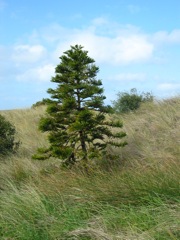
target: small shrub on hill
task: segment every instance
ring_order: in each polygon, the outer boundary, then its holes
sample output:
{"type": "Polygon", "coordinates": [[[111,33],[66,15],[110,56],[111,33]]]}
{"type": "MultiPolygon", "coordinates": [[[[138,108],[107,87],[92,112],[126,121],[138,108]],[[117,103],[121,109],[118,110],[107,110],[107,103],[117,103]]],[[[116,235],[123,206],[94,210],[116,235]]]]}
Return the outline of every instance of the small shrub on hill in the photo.
{"type": "Polygon", "coordinates": [[[120,113],[125,113],[136,110],[137,109],[140,107],[141,103],[146,102],[148,102],[153,101],[153,97],[154,98],[152,94],[148,92],[146,93],[142,92],[141,94],[138,93],[136,88],[134,88],[130,90],[130,93],[126,92],[119,92],[117,95],[117,100],[112,101],[113,107],[115,111],[115,112],[120,113]]]}
{"type": "Polygon", "coordinates": [[[16,131],[14,126],[8,121],[6,120],[4,116],[0,115],[0,156],[3,155],[8,155],[6,154],[11,153],[15,151],[16,151],[19,146],[19,142],[16,142],[15,139],[15,135],[16,131]]]}
{"type": "Polygon", "coordinates": [[[48,103],[48,99],[43,98],[41,101],[38,101],[32,105],[32,108],[36,108],[37,107],[46,105],[48,103]]]}

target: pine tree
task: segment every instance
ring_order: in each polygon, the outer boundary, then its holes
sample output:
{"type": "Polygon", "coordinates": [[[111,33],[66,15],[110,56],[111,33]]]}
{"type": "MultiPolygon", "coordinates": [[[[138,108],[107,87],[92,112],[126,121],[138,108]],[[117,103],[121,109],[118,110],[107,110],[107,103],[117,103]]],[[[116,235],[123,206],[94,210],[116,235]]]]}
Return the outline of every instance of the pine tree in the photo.
{"type": "Polygon", "coordinates": [[[88,52],[83,50],[83,46],[77,45],[73,46],[60,57],[60,63],[55,70],[55,77],[52,77],[51,81],[57,84],[57,89],[48,89],[48,93],[52,96],[47,102],[47,114],[40,122],[39,127],[42,132],[49,132],[48,140],[49,138],[50,147],[47,149],[39,149],[38,154],[34,155],[34,158],[39,159],[45,159],[51,157],[56,157],[61,159],[65,165],[72,165],[80,161],[87,167],[89,159],[97,158],[106,147],[109,144],[119,147],[126,145],[126,142],[118,141],[126,135],[123,131],[114,134],[112,131],[112,127],[121,128],[123,123],[108,121],[106,115],[111,110],[111,106],[105,106],[104,103],[105,96],[103,94],[102,81],[95,79],[99,69],[94,63],[94,60],[88,56],[88,52]]]}

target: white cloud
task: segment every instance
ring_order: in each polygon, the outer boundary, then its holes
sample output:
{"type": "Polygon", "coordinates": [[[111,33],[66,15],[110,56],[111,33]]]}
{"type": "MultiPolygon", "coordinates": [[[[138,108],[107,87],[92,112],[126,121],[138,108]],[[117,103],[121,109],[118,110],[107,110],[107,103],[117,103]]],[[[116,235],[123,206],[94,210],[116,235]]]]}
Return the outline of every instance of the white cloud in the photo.
{"type": "Polygon", "coordinates": [[[43,66],[30,69],[21,74],[17,75],[17,78],[15,78],[19,81],[38,81],[50,81],[52,76],[53,76],[55,71],[55,67],[53,65],[49,64],[43,66]]]}
{"type": "Polygon", "coordinates": [[[51,55],[55,62],[63,53],[65,51],[69,49],[70,45],[79,44],[83,45],[85,48],[96,61],[113,65],[114,64],[118,65],[124,64],[128,64],[134,62],[143,62],[151,59],[154,53],[154,43],[150,41],[150,37],[146,34],[142,33],[137,27],[130,25],[121,25],[115,22],[111,22],[105,18],[99,17],[91,21],[90,25],[85,28],[77,29],[71,29],[65,28],[58,24],[54,24],[50,25],[45,28],[38,31],[33,32],[32,37],[28,38],[34,42],[38,42],[47,46],[50,47],[53,52],[51,55]]]}
{"type": "Polygon", "coordinates": [[[176,29],[168,33],[167,31],[160,31],[154,34],[152,38],[155,43],[161,43],[159,44],[166,43],[180,43],[180,29],[176,29]]]}
{"type": "Polygon", "coordinates": [[[57,24],[54,24],[45,29],[44,33],[42,33],[43,37],[46,41],[52,45],[57,46],[53,53],[54,63],[63,53],[63,52],[70,48],[70,45],[79,44],[83,45],[92,57],[99,63],[106,63],[112,65],[116,65],[131,64],[135,62],[145,62],[151,60],[163,62],[166,57],[166,53],[159,51],[163,48],[164,44],[171,44],[180,43],[180,29],[175,29],[170,32],[164,31],[160,31],[150,34],[144,33],[138,28],[134,26],[130,25],[121,25],[117,23],[108,21],[106,18],[100,17],[92,20],[90,25],[85,29],[68,29],[61,26],[57,24]]]}
{"type": "Polygon", "coordinates": [[[92,57],[99,62],[104,62],[112,65],[114,64],[118,65],[119,64],[128,64],[134,62],[140,62],[145,61],[149,59],[153,56],[154,47],[152,43],[148,41],[145,35],[139,33],[135,35],[134,33],[125,36],[121,35],[118,35],[114,37],[103,36],[99,36],[89,29],[84,31],[77,31],[72,34],[65,44],[60,43],[56,51],[57,55],[58,53],[63,51],[68,49],[70,45],[79,44],[83,45],[89,52],[92,57]],[[59,52],[58,51],[59,48],[59,52]]]}
{"type": "Polygon", "coordinates": [[[180,83],[162,83],[160,84],[156,87],[160,90],[165,91],[169,90],[171,91],[174,90],[174,91],[178,90],[176,91],[180,90],[180,83]]]}
{"type": "Polygon", "coordinates": [[[133,36],[125,37],[119,37],[114,41],[115,43],[115,47],[114,52],[116,59],[116,61],[120,63],[121,62],[129,63],[135,61],[143,61],[148,59],[152,57],[153,52],[154,48],[153,44],[149,42],[148,41],[143,35],[131,35],[133,36]]]}
{"type": "Polygon", "coordinates": [[[117,81],[121,81],[124,82],[129,81],[133,81],[140,82],[146,80],[146,74],[142,73],[120,73],[122,74],[118,74],[113,77],[113,76],[110,78],[109,79],[117,81]]]}
{"type": "Polygon", "coordinates": [[[96,18],[92,20],[92,24],[95,26],[101,26],[105,24],[108,24],[108,20],[102,17],[98,17],[100,18],[96,18]]]}
{"type": "MultiPolygon", "coordinates": [[[[180,42],[180,30],[176,29],[169,33],[164,31],[160,31],[153,34],[147,34],[142,32],[141,30],[134,26],[128,25],[120,25],[117,23],[112,23],[104,18],[100,17],[93,20],[87,28],[83,29],[71,29],[65,28],[57,24],[53,24],[42,29],[36,29],[24,44],[13,46],[6,51],[11,51],[11,60],[14,67],[14,73],[16,74],[14,78],[20,81],[49,81],[51,76],[54,75],[54,67],[59,62],[59,58],[64,52],[70,48],[70,45],[81,44],[84,48],[84,49],[89,51],[89,55],[94,58],[98,65],[102,63],[108,64],[110,68],[113,65],[118,66],[127,65],[131,65],[134,63],[143,63],[156,58],[159,56],[157,51],[159,48],[159,43],[166,42],[172,43],[180,42]]],[[[128,81],[142,81],[146,80],[146,76],[142,73],[124,73],[115,76],[114,80],[121,81],[125,80],[128,81]]],[[[3,45],[0,50],[0,51],[4,51],[3,45]]],[[[163,59],[165,54],[164,52],[163,59]]]]}
{"type": "Polygon", "coordinates": [[[41,45],[17,45],[13,47],[12,60],[16,62],[14,63],[33,63],[38,61],[45,57],[46,51],[46,49],[41,45]]]}

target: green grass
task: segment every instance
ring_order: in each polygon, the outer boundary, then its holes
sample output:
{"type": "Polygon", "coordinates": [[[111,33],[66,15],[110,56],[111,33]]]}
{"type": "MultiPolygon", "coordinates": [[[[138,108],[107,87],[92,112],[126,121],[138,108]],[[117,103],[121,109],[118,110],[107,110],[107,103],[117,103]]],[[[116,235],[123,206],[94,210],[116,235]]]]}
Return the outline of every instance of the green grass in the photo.
{"type": "Polygon", "coordinates": [[[88,240],[92,239],[105,240],[176,240],[180,239],[180,182],[179,178],[180,166],[179,161],[180,151],[179,147],[180,131],[180,112],[179,108],[180,98],[175,98],[164,102],[145,104],[136,112],[123,115],[124,128],[128,135],[127,140],[129,145],[122,149],[109,149],[109,153],[115,150],[119,157],[114,159],[108,157],[99,162],[91,163],[91,173],[87,176],[78,167],[71,170],[62,170],[58,160],[36,161],[30,159],[37,147],[47,145],[46,136],[38,132],[37,127],[38,120],[44,113],[44,108],[7,111],[1,112],[16,125],[18,136],[22,143],[17,154],[0,160],[0,239],[5,240],[9,239],[24,240],[73,240],[77,239],[88,240]]]}
{"type": "Polygon", "coordinates": [[[146,204],[144,201],[133,204],[128,204],[122,203],[120,198],[117,206],[107,202],[100,202],[97,200],[89,200],[80,196],[64,195],[59,193],[55,196],[46,196],[34,188],[26,186],[22,186],[20,190],[11,185],[8,192],[2,194],[0,199],[1,221],[1,235],[2,239],[72,239],[76,234],[79,239],[99,239],[105,239],[100,237],[106,236],[110,240],[114,235],[114,239],[119,239],[118,236],[127,237],[121,239],[135,239],[132,237],[136,236],[136,239],[178,239],[179,235],[178,228],[180,221],[178,213],[179,203],[171,198],[171,203],[167,203],[157,196],[146,198],[146,204]]]}

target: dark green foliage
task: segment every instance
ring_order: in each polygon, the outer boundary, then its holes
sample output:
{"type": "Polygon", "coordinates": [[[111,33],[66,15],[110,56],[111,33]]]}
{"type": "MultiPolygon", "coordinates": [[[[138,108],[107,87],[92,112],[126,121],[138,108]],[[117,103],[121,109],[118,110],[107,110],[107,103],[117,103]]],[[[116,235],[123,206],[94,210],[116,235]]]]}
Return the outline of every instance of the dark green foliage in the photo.
{"type": "Polygon", "coordinates": [[[112,102],[115,112],[120,113],[124,113],[138,109],[143,102],[153,101],[153,97],[151,93],[147,92],[147,93],[142,92],[144,93],[139,94],[135,88],[134,88],[130,90],[130,93],[126,92],[119,92],[117,95],[118,99],[112,102]]]}
{"type": "Polygon", "coordinates": [[[122,127],[122,123],[107,121],[106,115],[113,109],[109,106],[105,106],[104,103],[105,96],[103,94],[102,81],[95,79],[99,69],[94,63],[95,61],[86,54],[89,52],[82,50],[83,46],[76,45],[73,46],[60,57],[61,62],[56,68],[56,74],[51,81],[57,84],[57,89],[48,89],[48,92],[51,96],[51,100],[47,101],[47,114],[40,122],[39,127],[42,132],[48,132],[50,145],[49,149],[41,150],[40,149],[39,154],[34,155],[34,158],[43,159],[51,157],[57,157],[61,159],[65,165],[70,165],[80,161],[87,165],[87,163],[90,159],[99,157],[102,150],[106,148],[108,143],[119,148],[127,144],[119,140],[127,134],[123,133],[117,133],[117,129],[122,127]],[[116,133],[111,132],[113,127],[116,127],[116,133]]]}
{"type": "Polygon", "coordinates": [[[48,101],[49,100],[44,98],[40,101],[39,101],[32,105],[32,108],[35,108],[41,106],[46,105],[48,101]]]}
{"type": "Polygon", "coordinates": [[[16,142],[15,139],[15,135],[16,131],[13,125],[8,121],[1,115],[0,116],[0,156],[9,154],[10,153],[15,152],[19,146],[19,142],[16,142]]]}

